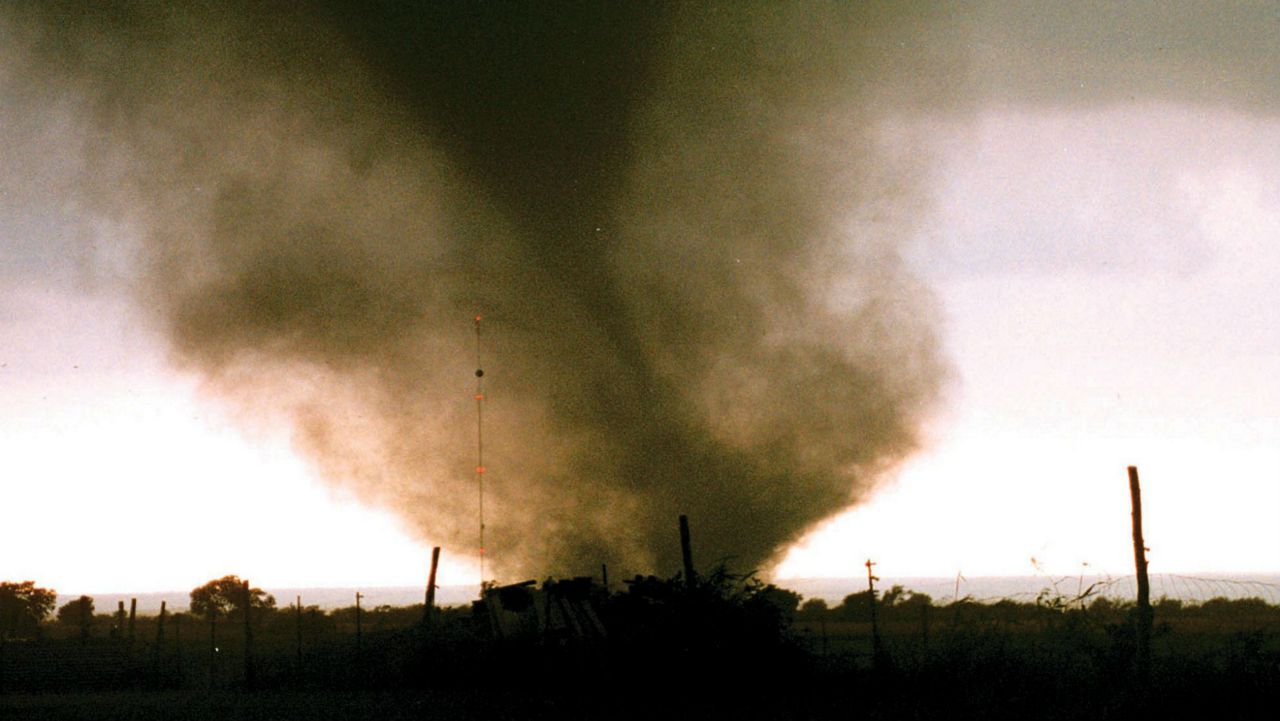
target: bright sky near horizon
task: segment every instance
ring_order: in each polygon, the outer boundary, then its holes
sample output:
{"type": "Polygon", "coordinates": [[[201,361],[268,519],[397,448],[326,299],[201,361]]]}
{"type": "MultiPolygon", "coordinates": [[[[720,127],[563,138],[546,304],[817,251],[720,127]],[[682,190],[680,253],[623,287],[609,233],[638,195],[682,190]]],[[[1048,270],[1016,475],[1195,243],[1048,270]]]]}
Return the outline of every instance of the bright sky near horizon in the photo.
{"type": "Polygon", "coordinates": [[[796,547],[778,571],[785,575],[823,575],[862,556],[876,557],[885,567],[934,576],[965,571],[988,574],[1071,573],[1082,566],[1118,575],[1132,573],[1126,465],[1140,467],[1151,568],[1167,571],[1270,571],[1280,566],[1280,322],[1280,122],[1226,111],[1136,104],[1086,112],[1045,114],[1010,108],[994,110],[944,141],[935,183],[937,207],[920,232],[915,259],[937,293],[947,319],[944,333],[957,373],[950,408],[933,430],[934,445],[917,455],[870,504],[843,515],[796,547]]]}
{"type": "MultiPolygon", "coordinates": [[[[1280,563],[1280,117],[1213,104],[1196,105],[1136,99],[1077,108],[1004,102],[963,117],[914,117],[879,129],[885,152],[927,157],[926,206],[916,209],[906,260],[933,290],[953,376],[923,448],[889,476],[869,501],[831,519],[791,548],[774,571],[780,577],[853,576],[870,557],[886,577],[1017,574],[1131,573],[1127,464],[1141,472],[1152,572],[1278,572],[1280,563]]],[[[126,288],[138,264],[129,228],[98,228],[106,245],[77,236],[79,207],[59,196],[72,155],[32,160],[9,150],[0,163],[28,164],[29,188],[0,187],[0,580],[32,580],[65,593],[183,589],[231,572],[265,587],[414,585],[423,582],[429,551],[390,511],[372,508],[322,482],[309,462],[292,449],[288,430],[245,419],[167,363],[165,341],[142,318],[126,288]]],[[[445,548],[442,584],[473,583],[476,567],[445,548]]],[[[875,223],[851,210],[850,233],[875,232],[875,223]]]]}

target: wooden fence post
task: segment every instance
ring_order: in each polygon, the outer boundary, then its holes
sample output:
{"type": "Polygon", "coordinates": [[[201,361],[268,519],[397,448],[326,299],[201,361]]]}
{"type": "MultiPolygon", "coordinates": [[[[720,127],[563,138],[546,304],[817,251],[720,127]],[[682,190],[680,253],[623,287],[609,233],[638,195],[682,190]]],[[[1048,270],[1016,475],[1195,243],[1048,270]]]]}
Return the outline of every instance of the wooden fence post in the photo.
{"type": "Polygon", "coordinates": [[[254,672],[253,657],[253,641],[251,619],[251,612],[253,597],[248,580],[243,580],[244,622],[244,662],[246,687],[250,690],[254,689],[256,680],[254,672]]]}
{"type": "Polygon", "coordinates": [[[184,615],[180,612],[174,614],[173,622],[174,624],[175,663],[177,678],[180,684],[184,676],[181,631],[181,622],[184,615]]]}
{"type": "Polygon", "coordinates": [[[874,564],[869,558],[865,563],[867,570],[869,593],[869,600],[870,618],[872,630],[872,643],[873,665],[878,671],[883,665],[884,655],[881,637],[879,631],[874,581],[879,579],[873,575],[872,570],[874,564]]]}
{"type": "Polygon", "coordinates": [[[356,638],[357,664],[359,664],[363,649],[362,632],[361,605],[363,594],[357,591],[355,595],[355,622],[356,638]]]}
{"type": "Polygon", "coordinates": [[[431,561],[424,605],[424,613],[423,620],[425,625],[429,627],[434,624],[435,605],[436,579],[441,548],[437,546],[432,549],[431,561]]]}
{"type": "Polygon", "coordinates": [[[155,646],[153,656],[153,677],[158,679],[160,674],[163,653],[164,633],[164,627],[166,615],[166,601],[162,600],[159,614],[157,618],[155,646]]]}
{"type": "Polygon", "coordinates": [[[296,666],[298,674],[301,676],[303,659],[302,648],[302,612],[301,597],[299,594],[296,598],[295,608],[296,614],[296,666]]]}
{"type": "Polygon", "coordinates": [[[1152,614],[1147,563],[1145,554],[1146,550],[1143,537],[1141,496],[1137,466],[1128,466],[1128,473],[1132,510],[1132,531],[1137,587],[1137,604],[1135,622],[1136,649],[1135,672],[1139,684],[1145,684],[1148,677],[1150,666],[1150,642],[1152,626],[1152,614]]]}
{"type": "Polygon", "coordinates": [[[131,598],[130,603],[130,608],[128,618],[128,625],[127,642],[131,654],[132,652],[135,640],[136,602],[136,598],[131,598]]]}
{"type": "Polygon", "coordinates": [[[682,556],[686,586],[690,588],[694,586],[696,578],[692,555],[690,533],[688,519],[687,515],[679,515],[679,522],[682,556]]]}

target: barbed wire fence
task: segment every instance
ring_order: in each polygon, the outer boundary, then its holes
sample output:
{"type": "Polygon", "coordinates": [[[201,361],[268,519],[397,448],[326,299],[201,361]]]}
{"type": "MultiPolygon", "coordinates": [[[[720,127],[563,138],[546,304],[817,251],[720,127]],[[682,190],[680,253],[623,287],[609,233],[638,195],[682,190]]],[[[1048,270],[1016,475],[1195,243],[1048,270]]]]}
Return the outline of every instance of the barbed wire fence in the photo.
{"type": "MultiPolygon", "coordinates": [[[[1136,575],[1085,574],[1067,575],[1040,574],[1035,576],[998,578],[984,577],[947,579],[939,578],[884,578],[880,585],[881,592],[899,584],[905,592],[928,595],[936,605],[945,605],[960,601],[987,604],[1003,602],[1034,602],[1038,599],[1056,599],[1065,603],[1090,602],[1099,598],[1120,602],[1133,600],[1137,593],[1136,575]]],[[[1229,600],[1258,599],[1270,605],[1280,605],[1280,577],[1272,581],[1270,575],[1264,579],[1175,573],[1154,573],[1149,575],[1152,601],[1172,600],[1188,604],[1197,604],[1219,598],[1229,600]]],[[[801,593],[807,599],[819,598],[831,605],[839,604],[845,595],[865,591],[865,583],[861,586],[852,579],[841,579],[827,584],[779,582],[801,593]]]]}

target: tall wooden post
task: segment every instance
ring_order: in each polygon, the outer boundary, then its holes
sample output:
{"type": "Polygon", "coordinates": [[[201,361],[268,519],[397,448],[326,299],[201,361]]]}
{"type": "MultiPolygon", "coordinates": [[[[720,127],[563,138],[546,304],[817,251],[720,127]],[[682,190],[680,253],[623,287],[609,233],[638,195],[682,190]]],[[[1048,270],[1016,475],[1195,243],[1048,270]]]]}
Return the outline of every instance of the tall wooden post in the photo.
{"type": "Polygon", "coordinates": [[[296,664],[298,673],[301,674],[302,668],[302,614],[301,597],[299,594],[296,598],[295,608],[296,614],[296,664]]]}
{"type": "Polygon", "coordinates": [[[682,556],[686,586],[692,588],[696,579],[692,555],[689,525],[687,515],[679,515],[679,522],[682,556]]]}
{"type": "Polygon", "coordinates": [[[362,652],[362,630],[361,607],[361,600],[364,596],[357,590],[355,597],[355,619],[357,650],[358,658],[362,652]]]}
{"type": "Polygon", "coordinates": [[[160,648],[164,643],[164,620],[166,608],[166,601],[160,601],[160,616],[156,616],[156,653],[160,653],[160,648]]]}
{"type": "Polygon", "coordinates": [[[159,614],[157,618],[155,646],[153,657],[153,675],[158,678],[160,671],[164,640],[164,628],[166,617],[166,601],[162,600],[159,614]]]}
{"type": "Polygon", "coordinates": [[[878,625],[877,604],[874,583],[878,578],[873,575],[872,570],[874,564],[869,558],[865,563],[867,570],[869,597],[870,618],[872,630],[872,642],[873,664],[878,670],[882,665],[883,659],[883,648],[878,625]]]}
{"type": "Polygon", "coordinates": [[[136,605],[136,598],[131,598],[130,603],[130,608],[128,618],[128,632],[127,636],[129,648],[132,649],[135,640],[136,605]]]}
{"type": "Polygon", "coordinates": [[[251,611],[253,598],[248,580],[243,580],[244,627],[244,662],[246,687],[251,691],[255,686],[255,678],[253,662],[253,642],[251,618],[251,611]]]}
{"type": "Polygon", "coordinates": [[[1140,683],[1145,683],[1149,673],[1150,663],[1150,641],[1152,626],[1152,610],[1150,604],[1150,593],[1146,552],[1143,536],[1141,498],[1138,470],[1135,466],[1128,466],[1128,472],[1132,509],[1132,531],[1137,587],[1135,671],[1140,683]]]}
{"type": "Polygon", "coordinates": [[[431,561],[425,598],[423,619],[426,626],[430,626],[434,623],[435,605],[436,579],[441,548],[437,546],[432,549],[431,561]]]}

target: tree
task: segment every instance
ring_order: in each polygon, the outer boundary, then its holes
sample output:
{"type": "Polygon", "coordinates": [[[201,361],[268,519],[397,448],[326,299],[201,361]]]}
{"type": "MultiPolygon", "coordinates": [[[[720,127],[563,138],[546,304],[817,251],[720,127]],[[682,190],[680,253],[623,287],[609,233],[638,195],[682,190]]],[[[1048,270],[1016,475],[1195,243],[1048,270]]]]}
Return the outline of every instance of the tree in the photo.
{"type": "Polygon", "coordinates": [[[905,597],[906,591],[902,585],[893,585],[890,589],[881,592],[880,604],[887,607],[893,606],[905,597]]]}
{"type": "Polygon", "coordinates": [[[804,601],[800,607],[798,613],[801,618],[810,619],[820,619],[826,616],[829,610],[827,602],[821,598],[811,598],[804,601]]]}
{"type": "Polygon", "coordinates": [[[750,598],[750,602],[756,604],[764,604],[777,613],[780,618],[789,624],[795,617],[802,598],[801,594],[787,589],[780,588],[771,584],[758,588],[750,598]]]}
{"type": "MultiPolygon", "coordinates": [[[[190,607],[192,614],[211,620],[221,617],[235,616],[243,613],[244,599],[244,581],[234,575],[229,575],[219,579],[212,580],[190,592],[190,607]]],[[[252,608],[256,610],[275,609],[275,598],[259,588],[251,588],[249,592],[252,608]]]]}
{"type": "Polygon", "coordinates": [[[94,600],[88,596],[83,595],[68,602],[60,607],[57,612],[57,619],[59,623],[65,626],[79,627],[84,635],[88,634],[89,627],[92,623],[94,612],[94,600]]]}
{"type": "Polygon", "coordinates": [[[56,603],[56,590],[37,587],[32,580],[19,583],[9,582],[0,582],[0,636],[17,637],[34,634],[39,629],[39,624],[53,609],[56,603]]]}
{"type": "Polygon", "coordinates": [[[833,610],[836,616],[842,619],[860,621],[865,620],[869,617],[872,600],[871,590],[866,590],[847,595],[839,606],[833,610]]]}
{"type": "Polygon", "coordinates": [[[924,606],[932,606],[933,598],[928,594],[903,589],[901,585],[894,585],[883,597],[882,602],[885,606],[889,606],[900,609],[918,609],[924,606]]]}

